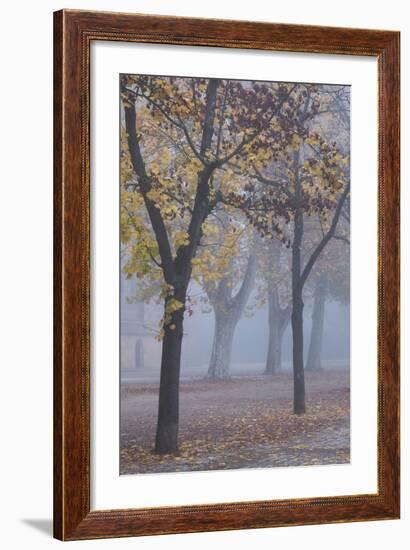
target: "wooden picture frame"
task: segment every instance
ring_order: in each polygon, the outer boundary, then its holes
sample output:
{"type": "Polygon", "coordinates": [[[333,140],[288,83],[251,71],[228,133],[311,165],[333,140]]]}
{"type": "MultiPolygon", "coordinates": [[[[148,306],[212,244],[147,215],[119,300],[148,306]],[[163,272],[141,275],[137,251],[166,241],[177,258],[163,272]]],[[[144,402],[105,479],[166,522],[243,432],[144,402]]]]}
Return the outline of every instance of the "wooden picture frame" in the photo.
{"type": "Polygon", "coordinates": [[[400,506],[399,445],[399,32],[168,17],[144,15],[62,10],[54,14],[54,350],[54,537],[64,540],[71,540],[158,534],[360,521],[398,518],[400,506]],[[376,57],[378,62],[378,152],[378,465],[378,493],[370,494],[202,505],[137,509],[90,510],[90,150],[89,146],[90,100],[90,46],[93,40],[137,42],[330,54],[342,54],[376,57]]]}

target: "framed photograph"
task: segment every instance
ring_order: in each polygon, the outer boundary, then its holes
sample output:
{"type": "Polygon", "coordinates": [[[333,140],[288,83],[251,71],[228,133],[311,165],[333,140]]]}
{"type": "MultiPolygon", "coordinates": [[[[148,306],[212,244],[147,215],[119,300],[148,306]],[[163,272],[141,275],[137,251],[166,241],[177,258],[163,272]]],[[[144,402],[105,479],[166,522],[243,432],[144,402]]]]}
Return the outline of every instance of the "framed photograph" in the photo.
{"type": "Polygon", "coordinates": [[[65,10],[54,13],[54,537],[67,540],[389,519],[399,518],[399,32],[65,10]]]}

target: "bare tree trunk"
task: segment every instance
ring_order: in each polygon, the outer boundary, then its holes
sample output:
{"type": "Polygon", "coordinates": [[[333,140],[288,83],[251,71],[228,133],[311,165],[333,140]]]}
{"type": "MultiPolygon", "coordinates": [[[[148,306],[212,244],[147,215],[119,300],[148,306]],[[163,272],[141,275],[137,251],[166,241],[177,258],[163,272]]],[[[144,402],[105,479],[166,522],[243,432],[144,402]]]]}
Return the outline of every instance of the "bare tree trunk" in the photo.
{"type": "Polygon", "coordinates": [[[326,275],[323,273],[317,278],[315,287],[313,308],[312,315],[312,325],[309,348],[306,366],[307,370],[322,370],[321,358],[324,324],[324,316],[327,286],[326,275]]]}
{"type": "Polygon", "coordinates": [[[180,364],[183,333],[183,321],[184,309],[180,309],[173,314],[172,318],[172,322],[164,326],[164,336],[162,348],[162,352],[160,382],[157,429],[155,445],[155,451],[162,454],[176,452],[178,448],[179,401],[180,364]],[[176,328],[171,329],[171,326],[176,328]]]}
{"type": "Polygon", "coordinates": [[[282,370],[282,346],[283,336],[290,319],[290,307],[281,308],[279,300],[278,290],[276,286],[268,290],[268,319],[269,323],[268,350],[265,370],[264,373],[268,375],[273,375],[282,370]]]}
{"type": "Polygon", "coordinates": [[[215,327],[213,345],[211,357],[208,372],[208,376],[211,378],[220,379],[229,378],[230,374],[230,369],[234,332],[238,321],[232,315],[223,315],[215,311],[215,327]]]}
{"type": "Polygon", "coordinates": [[[304,375],[303,352],[303,308],[304,306],[301,293],[297,292],[293,295],[292,327],[293,335],[293,362],[294,384],[294,414],[304,414],[306,410],[305,401],[305,386],[304,375]]]}
{"type": "Polygon", "coordinates": [[[306,410],[305,401],[304,361],[303,354],[303,311],[304,305],[302,295],[303,287],[301,283],[301,246],[303,234],[303,214],[299,209],[295,214],[294,240],[292,250],[292,314],[291,318],[292,324],[293,355],[294,393],[294,414],[304,414],[306,410]]]}
{"type": "Polygon", "coordinates": [[[144,367],[144,347],[142,339],[138,339],[136,342],[135,347],[135,363],[134,361],[135,368],[139,369],[144,367]]]}
{"type": "Polygon", "coordinates": [[[281,370],[282,344],[278,319],[271,320],[271,314],[269,314],[269,326],[268,349],[267,357],[266,361],[266,365],[264,373],[268,375],[273,375],[277,373],[281,370]]]}

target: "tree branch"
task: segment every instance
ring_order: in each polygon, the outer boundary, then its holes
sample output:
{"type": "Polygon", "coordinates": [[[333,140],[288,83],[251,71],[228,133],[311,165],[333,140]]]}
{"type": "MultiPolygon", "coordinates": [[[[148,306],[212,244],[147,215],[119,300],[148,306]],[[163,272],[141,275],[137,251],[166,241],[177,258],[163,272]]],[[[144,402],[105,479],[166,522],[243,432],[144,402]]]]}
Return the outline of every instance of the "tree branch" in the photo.
{"type": "MultiPolygon", "coordinates": [[[[137,234],[138,234],[138,227],[135,222],[134,216],[133,215],[125,205],[123,206],[126,211],[131,222],[137,234]]],[[[146,249],[151,259],[158,267],[162,269],[162,264],[156,260],[156,259],[151,252],[148,246],[146,246],[146,249]]]]}
{"type": "Polygon", "coordinates": [[[165,281],[169,284],[173,285],[175,281],[175,272],[171,248],[165,224],[160,211],[152,200],[147,195],[152,189],[151,181],[147,174],[141,152],[136,130],[136,115],[135,104],[125,106],[125,119],[128,144],[132,165],[135,172],[138,178],[138,182],[157,242],[165,281]]]}
{"type": "Polygon", "coordinates": [[[214,129],[214,120],[215,114],[217,93],[217,89],[219,84],[219,79],[210,79],[208,83],[206,94],[206,105],[205,114],[202,137],[200,151],[200,156],[204,158],[206,151],[210,148],[214,129]]]}
{"type": "Polygon", "coordinates": [[[346,237],[339,235],[334,235],[332,239],[339,240],[346,243],[348,245],[350,245],[350,240],[346,237]]]}
{"type": "MultiPolygon", "coordinates": [[[[181,277],[184,284],[188,284],[188,282],[192,268],[191,263],[192,258],[194,257],[202,235],[202,224],[210,212],[211,208],[209,200],[209,181],[215,168],[215,164],[207,164],[202,171],[198,172],[198,181],[196,194],[191,218],[188,229],[188,233],[189,243],[185,246],[181,246],[178,250],[175,262],[176,273],[181,277]]],[[[214,124],[217,90],[219,83],[219,79],[210,79],[207,86],[205,116],[200,153],[203,157],[207,149],[211,146],[214,124]]]]}
{"type": "Polygon", "coordinates": [[[329,241],[334,235],[340,216],[344,203],[350,191],[350,183],[348,183],[339,199],[330,228],[316,248],[310,257],[303,270],[299,282],[300,286],[303,287],[314,265],[320,254],[326,245],[329,241]]]}
{"type": "Polygon", "coordinates": [[[287,197],[291,199],[293,198],[293,194],[284,186],[278,182],[274,180],[272,180],[263,176],[260,171],[257,170],[255,166],[253,168],[256,174],[257,175],[253,175],[249,176],[255,179],[256,179],[260,182],[270,186],[274,187],[280,191],[281,191],[288,196],[287,197]]]}
{"type": "Polygon", "coordinates": [[[218,158],[221,144],[222,132],[222,130],[224,122],[224,116],[229,85],[229,81],[226,82],[225,90],[222,107],[221,108],[219,118],[219,126],[217,143],[215,156],[218,158]]]}
{"type": "MultiPolygon", "coordinates": [[[[205,164],[204,158],[200,155],[195,146],[192,140],[186,127],[178,117],[178,121],[171,117],[163,107],[145,94],[141,93],[139,95],[161,112],[166,119],[172,124],[176,127],[183,131],[187,141],[194,154],[201,162],[201,163],[205,164]]],[[[124,90],[129,93],[133,94],[136,99],[137,95],[133,90],[126,88],[124,90]]]]}
{"type": "MultiPolygon", "coordinates": [[[[217,159],[216,162],[217,167],[221,166],[230,160],[242,150],[244,146],[253,141],[259,134],[263,132],[264,128],[262,127],[243,139],[237,146],[233,151],[221,159],[217,159]]],[[[280,103],[272,112],[265,124],[269,124],[273,118],[280,110],[291,94],[296,87],[296,85],[294,85],[282,100],[280,103]]]]}
{"type": "Polygon", "coordinates": [[[231,306],[235,309],[237,314],[241,313],[249,297],[250,293],[252,289],[252,284],[255,276],[256,270],[257,260],[255,255],[251,253],[249,257],[244,277],[243,278],[242,283],[238,291],[235,296],[231,298],[231,306]]]}

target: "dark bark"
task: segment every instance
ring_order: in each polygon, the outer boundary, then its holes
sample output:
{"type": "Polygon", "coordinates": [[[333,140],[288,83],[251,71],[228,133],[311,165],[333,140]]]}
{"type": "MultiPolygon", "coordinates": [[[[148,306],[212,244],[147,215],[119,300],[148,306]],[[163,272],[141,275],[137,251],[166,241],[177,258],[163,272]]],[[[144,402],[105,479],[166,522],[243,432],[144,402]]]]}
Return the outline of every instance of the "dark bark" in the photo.
{"type": "Polygon", "coordinates": [[[132,164],[134,171],[138,178],[138,183],[150,220],[158,245],[159,253],[161,260],[161,266],[165,281],[169,284],[174,284],[175,274],[172,253],[165,224],[159,209],[155,205],[148,195],[152,188],[152,182],[146,171],[145,165],[141,153],[140,146],[136,131],[136,115],[135,104],[125,106],[124,110],[128,144],[132,164]]]}
{"type": "Polygon", "coordinates": [[[278,289],[276,285],[268,289],[268,322],[269,330],[267,359],[264,373],[268,375],[273,375],[282,370],[282,346],[283,336],[290,320],[290,314],[291,308],[289,307],[282,308],[280,304],[278,289]]]}
{"type": "MultiPolygon", "coordinates": [[[[198,184],[190,223],[188,228],[189,244],[179,248],[175,261],[175,265],[177,273],[178,283],[187,287],[191,276],[192,268],[191,260],[195,257],[196,253],[201,237],[203,224],[207,217],[210,213],[213,205],[211,204],[209,196],[210,192],[209,183],[217,165],[211,163],[206,165],[198,174],[198,184]]],[[[210,79],[207,87],[205,116],[200,153],[202,158],[211,146],[214,126],[217,90],[219,83],[219,79],[210,79]]]]}
{"type": "Polygon", "coordinates": [[[292,314],[291,318],[292,326],[293,348],[293,364],[294,386],[294,414],[301,414],[305,413],[305,387],[304,374],[303,351],[303,311],[304,305],[302,295],[303,287],[301,283],[301,248],[303,233],[303,213],[300,209],[295,212],[294,231],[294,239],[292,249],[292,314]]]}
{"type": "MultiPolygon", "coordinates": [[[[301,262],[301,248],[303,236],[303,211],[299,208],[295,209],[294,230],[294,236],[292,248],[292,318],[293,360],[294,388],[294,414],[304,414],[306,410],[305,397],[304,365],[303,350],[303,287],[316,261],[327,244],[334,235],[343,206],[351,188],[349,183],[344,190],[337,204],[331,225],[328,231],[314,250],[302,271],[301,262]]],[[[295,197],[297,204],[300,198],[300,187],[298,177],[298,169],[294,172],[296,176],[295,197]]]]}
{"type": "Polygon", "coordinates": [[[301,282],[302,288],[305,283],[315,263],[323,250],[331,239],[334,237],[338,222],[342,212],[346,200],[350,192],[350,183],[348,183],[338,201],[330,228],[324,236],[311,255],[305,266],[301,275],[301,282]]]}
{"type": "Polygon", "coordinates": [[[215,320],[215,324],[213,345],[208,372],[208,377],[213,378],[228,378],[230,374],[232,347],[235,329],[242,315],[251,292],[256,270],[256,257],[252,254],[249,258],[241,286],[235,296],[232,296],[231,287],[227,279],[223,279],[219,284],[217,290],[213,293],[209,293],[210,300],[214,308],[215,320]]]}
{"type": "MultiPolygon", "coordinates": [[[[162,353],[160,386],[157,429],[155,451],[162,454],[176,452],[178,448],[179,398],[180,365],[183,331],[183,316],[185,307],[186,290],[188,286],[192,270],[192,265],[191,261],[195,256],[201,237],[202,225],[211,211],[209,200],[209,181],[214,170],[214,166],[206,166],[198,175],[198,185],[191,219],[188,230],[189,244],[179,248],[174,262],[175,274],[175,297],[184,304],[184,308],[174,313],[170,322],[165,328],[165,332],[162,353]],[[174,330],[170,329],[175,326],[174,330]]],[[[213,131],[218,80],[212,79],[208,82],[204,127],[201,145],[201,156],[211,146],[213,131]]]]}
{"type": "Polygon", "coordinates": [[[160,383],[159,396],[158,417],[155,446],[155,451],[160,454],[177,452],[178,448],[179,404],[180,363],[183,334],[183,320],[184,310],[180,309],[172,315],[171,322],[164,327],[164,336],[162,348],[160,383]]]}
{"type": "Polygon", "coordinates": [[[321,357],[323,336],[325,307],[327,288],[327,279],[326,274],[322,273],[318,277],[315,285],[312,318],[312,325],[311,332],[308,355],[306,365],[307,370],[322,370],[321,357]]]}
{"type": "MultiPolygon", "coordinates": [[[[175,259],[173,258],[165,224],[160,211],[148,195],[152,187],[151,179],[145,168],[136,131],[136,112],[134,103],[124,107],[128,143],[132,164],[138,179],[138,186],[143,198],[158,245],[164,280],[174,288],[174,293],[165,300],[164,316],[166,316],[167,302],[173,297],[185,306],[173,313],[170,322],[164,323],[164,336],[162,350],[158,415],[155,449],[160,454],[176,452],[178,448],[179,398],[180,363],[183,333],[183,319],[185,307],[186,292],[192,272],[191,261],[195,256],[201,237],[202,225],[212,209],[209,199],[209,181],[217,165],[205,164],[203,170],[198,173],[198,185],[191,218],[188,230],[189,244],[179,248],[175,259]]],[[[217,90],[219,82],[217,79],[210,79],[207,87],[205,115],[200,153],[202,158],[211,145],[213,133],[217,90]]]]}

